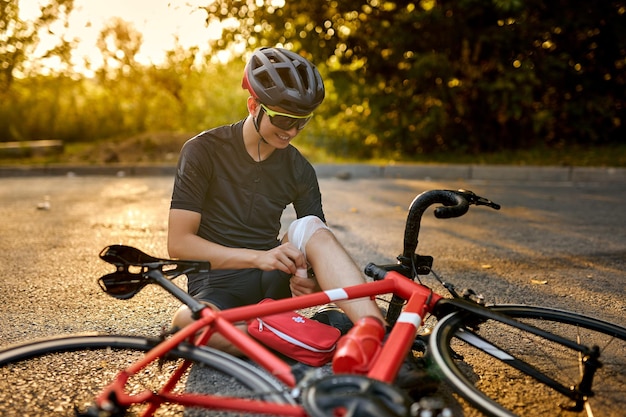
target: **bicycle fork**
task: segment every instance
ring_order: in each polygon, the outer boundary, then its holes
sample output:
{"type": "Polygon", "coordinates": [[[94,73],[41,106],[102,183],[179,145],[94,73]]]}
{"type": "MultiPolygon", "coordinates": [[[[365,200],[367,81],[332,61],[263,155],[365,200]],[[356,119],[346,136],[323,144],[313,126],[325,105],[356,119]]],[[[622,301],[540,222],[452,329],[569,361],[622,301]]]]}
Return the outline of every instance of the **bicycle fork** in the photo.
{"type": "Polygon", "coordinates": [[[572,391],[576,394],[574,399],[574,404],[570,406],[563,405],[562,408],[566,410],[578,412],[583,411],[586,403],[586,399],[593,396],[593,392],[592,387],[593,383],[593,379],[597,370],[602,367],[602,363],[599,360],[600,352],[598,346],[593,346],[590,353],[583,356],[581,351],[579,358],[581,373],[581,381],[577,387],[572,387],[572,391]]]}
{"type": "MultiPolygon", "coordinates": [[[[587,399],[593,396],[593,382],[596,371],[602,367],[600,359],[600,350],[598,346],[589,347],[572,340],[550,333],[529,324],[524,323],[502,314],[466,301],[456,299],[450,302],[480,317],[497,320],[505,324],[536,335],[561,345],[578,353],[578,359],[580,371],[580,381],[577,385],[568,387],[552,378],[525,361],[515,357],[510,353],[479,336],[468,327],[458,332],[455,336],[476,348],[543,383],[573,401],[571,405],[560,404],[561,409],[578,412],[583,411],[587,399]]],[[[475,326],[480,326],[479,321],[475,326]]]]}

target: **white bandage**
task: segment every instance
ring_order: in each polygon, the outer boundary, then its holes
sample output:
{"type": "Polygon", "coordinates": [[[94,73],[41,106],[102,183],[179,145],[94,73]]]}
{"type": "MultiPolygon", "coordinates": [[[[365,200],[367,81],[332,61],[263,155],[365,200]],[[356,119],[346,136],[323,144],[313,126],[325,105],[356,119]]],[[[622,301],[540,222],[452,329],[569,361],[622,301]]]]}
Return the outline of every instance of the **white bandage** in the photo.
{"type": "Polygon", "coordinates": [[[292,222],[288,230],[288,240],[293,244],[306,256],[306,245],[312,236],[319,230],[330,230],[330,228],[323,223],[317,216],[310,215],[296,220],[292,222]]]}

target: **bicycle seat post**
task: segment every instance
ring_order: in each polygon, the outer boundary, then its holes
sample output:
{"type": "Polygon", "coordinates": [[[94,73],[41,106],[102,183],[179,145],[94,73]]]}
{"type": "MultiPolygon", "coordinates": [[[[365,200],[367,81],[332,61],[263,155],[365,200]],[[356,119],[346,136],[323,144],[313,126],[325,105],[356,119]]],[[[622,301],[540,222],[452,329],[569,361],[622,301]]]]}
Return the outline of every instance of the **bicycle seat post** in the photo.
{"type": "Polygon", "coordinates": [[[163,272],[159,269],[152,269],[146,274],[160,286],[184,304],[189,307],[195,319],[200,318],[200,312],[207,306],[197,300],[164,276],[163,272]]]}

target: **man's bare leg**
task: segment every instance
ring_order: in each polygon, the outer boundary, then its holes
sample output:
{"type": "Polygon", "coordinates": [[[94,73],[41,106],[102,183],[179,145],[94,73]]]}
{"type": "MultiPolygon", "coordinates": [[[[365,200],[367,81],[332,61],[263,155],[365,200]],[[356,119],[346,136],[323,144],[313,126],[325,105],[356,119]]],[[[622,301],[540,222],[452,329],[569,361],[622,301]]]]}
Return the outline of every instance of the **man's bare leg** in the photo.
{"type": "MultiPolygon", "coordinates": [[[[313,234],[306,244],[306,250],[307,260],[313,268],[317,281],[323,290],[362,284],[365,280],[356,264],[331,231],[326,229],[320,229],[313,234]]],[[[378,306],[374,301],[368,298],[346,301],[338,301],[337,305],[345,311],[351,321],[355,322],[360,318],[366,316],[373,316],[386,323],[378,306]]]]}
{"type": "MultiPolygon", "coordinates": [[[[229,341],[221,335],[215,332],[211,337],[207,345],[218,350],[237,356],[244,356],[242,352],[238,349],[229,341]]],[[[182,305],[175,313],[172,323],[173,327],[182,328],[188,325],[194,321],[191,311],[186,305],[182,305]]],[[[237,325],[236,327],[245,333],[247,333],[247,327],[244,325],[237,325]]],[[[216,310],[219,310],[211,304],[207,303],[208,306],[216,310]]]]}

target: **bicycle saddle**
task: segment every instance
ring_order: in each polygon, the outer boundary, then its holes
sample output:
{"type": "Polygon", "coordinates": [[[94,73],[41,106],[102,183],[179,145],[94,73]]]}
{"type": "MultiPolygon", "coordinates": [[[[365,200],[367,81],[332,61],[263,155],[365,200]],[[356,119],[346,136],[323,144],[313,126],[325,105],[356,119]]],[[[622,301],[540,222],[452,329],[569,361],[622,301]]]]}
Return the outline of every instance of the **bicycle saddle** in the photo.
{"type": "Polygon", "coordinates": [[[210,262],[181,260],[162,259],[151,256],[133,247],[122,245],[112,245],[104,248],[100,253],[101,259],[116,266],[116,272],[102,276],[98,281],[99,285],[107,294],[119,299],[129,299],[154,280],[150,273],[157,273],[171,280],[183,274],[209,272],[210,268],[210,262]]]}

